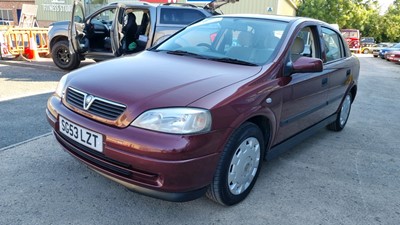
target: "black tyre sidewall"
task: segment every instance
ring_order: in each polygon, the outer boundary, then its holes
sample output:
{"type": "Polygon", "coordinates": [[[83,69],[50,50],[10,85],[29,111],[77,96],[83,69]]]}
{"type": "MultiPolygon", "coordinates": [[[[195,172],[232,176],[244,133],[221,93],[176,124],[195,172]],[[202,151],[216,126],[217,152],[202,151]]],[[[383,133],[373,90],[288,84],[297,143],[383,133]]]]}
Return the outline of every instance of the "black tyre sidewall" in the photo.
{"type": "Polygon", "coordinates": [[[350,106],[349,112],[346,119],[345,123],[342,125],[340,122],[340,115],[342,111],[342,107],[345,100],[347,96],[350,96],[350,99],[352,99],[352,94],[349,92],[348,92],[343,100],[341,106],[340,104],[340,109],[337,115],[336,120],[332,123],[328,125],[328,129],[334,131],[339,131],[343,130],[346,125],[351,112],[352,103],[351,105],[351,102],[349,108],[350,106]]]}
{"type": "Polygon", "coordinates": [[[245,123],[231,136],[226,146],[222,155],[219,167],[220,179],[219,181],[220,199],[224,205],[232,205],[238,203],[244,199],[249,194],[253,187],[256,181],[261,168],[264,152],[264,139],[260,130],[255,124],[251,123],[245,123]],[[239,145],[246,139],[250,137],[255,137],[259,141],[260,147],[260,159],[257,171],[255,176],[249,187],[242,193],[238,195],[232,194],[229,188],[228,183],[228,170],[234,154],[239,145]]]}
{"type": "Polygon", "coordinates": [[[52,58],[55,65],[61,69],[66,70],[72,70],[77,68],[78,66],[79,68],[80,61],[77,54],[70,54],[70,60],[68,64],[63,63],[58,57],[58,56],[57,52],[62,48],[66,48],[68,51],[68,41],[64,40],[63,40],[54,44],[53,48],[52,49],[52,58]]]}

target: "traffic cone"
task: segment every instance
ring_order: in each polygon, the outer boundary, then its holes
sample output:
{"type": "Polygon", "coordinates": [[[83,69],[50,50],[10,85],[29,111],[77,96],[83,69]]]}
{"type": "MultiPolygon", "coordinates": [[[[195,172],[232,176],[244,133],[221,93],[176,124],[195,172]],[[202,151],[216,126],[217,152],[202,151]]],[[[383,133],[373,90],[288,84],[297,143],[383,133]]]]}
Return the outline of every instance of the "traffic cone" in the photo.
{"type": "Polygon", "coordinates": [[[36,38],[33,34],[30,38],[29,44],[29,48],[27,58],[31,60],[32,61],[40,61],[41,59],[38,53],[37,46],[36,38]]]}

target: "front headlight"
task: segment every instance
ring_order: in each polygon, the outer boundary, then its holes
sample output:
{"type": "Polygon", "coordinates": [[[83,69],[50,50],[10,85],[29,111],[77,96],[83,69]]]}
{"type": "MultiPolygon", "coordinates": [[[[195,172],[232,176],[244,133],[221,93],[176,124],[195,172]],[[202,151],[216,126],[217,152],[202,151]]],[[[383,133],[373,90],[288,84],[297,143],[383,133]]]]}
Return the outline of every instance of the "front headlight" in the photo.
{"type": "Polygon", "coordinates": [[[131,126],[162,132],[176,134],[187,134],[200,133],[210,131],[211,127],[211,115],[209,111],[204,109],[192,108],[166,108],[162,109],[155,109],[147,111],[142,114],[132,122],[131,126]]]}
{"type": "Polygon", "coordinates": [[[65,90],[66,87],[65,87],[67,79],[67,75],[64,75],[60,80],[58,84],[55,92],[57,96],[58,95],[61,99],[63,97],[65,90]]]}

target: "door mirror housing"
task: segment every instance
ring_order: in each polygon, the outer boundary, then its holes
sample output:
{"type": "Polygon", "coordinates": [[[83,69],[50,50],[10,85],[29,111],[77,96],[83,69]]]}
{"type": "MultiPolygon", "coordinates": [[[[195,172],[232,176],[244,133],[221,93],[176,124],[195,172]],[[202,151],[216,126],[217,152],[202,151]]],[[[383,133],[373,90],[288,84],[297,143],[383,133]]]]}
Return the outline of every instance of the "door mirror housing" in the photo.
{"type": "Polygon", "coordinates": [[[287,62],[284,68],[284,77],[288,77],[295,73],[305,73],[322,72],[323,70],[323,61],[320,59],[316,58],[304,57],[299,57],[294,63],[290,60],[287,62]]]}
{"type": "Polygon", "coordinates": [[[298,59],[293,63],[292,64],[292,73],[301,73],[318,72],[322,72],[323,70],[323,63],[321,59],[317,58],[303,57],[301,57],[298,59]]]}

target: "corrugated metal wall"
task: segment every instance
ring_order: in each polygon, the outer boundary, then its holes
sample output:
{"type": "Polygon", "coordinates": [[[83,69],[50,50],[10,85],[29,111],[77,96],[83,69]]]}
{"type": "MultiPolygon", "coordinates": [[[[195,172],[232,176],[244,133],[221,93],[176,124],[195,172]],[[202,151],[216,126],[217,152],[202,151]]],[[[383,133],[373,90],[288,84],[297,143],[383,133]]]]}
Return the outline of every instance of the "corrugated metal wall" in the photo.
{"type": "Polygon", "coordinates": [[[278,9],[277,14],[280,15],[295,16],[297,8],[294,2],[295,1],[287,0],[278,0],[278,9]]]}
{"type": "MultiPolygon", "coordinates": [[[[240,1],[232,4],[227,4],[221,7],[221,11],[225,14],[236,14],[241,13],[260,14],[283,15],[292,16],[296,16],[296,8],[293,0],[238,0],[240,1]]],[[[186,3],[186,0],[178,0],[179,3],[186,3]]],[[[198,3],[195,5],[204,5],[204,3],[198,3]]]]}
{"type": "Polygon", "coordinates": [[[247,13],[256,14],[273,14],[273,15],[277,14],[278,1],[283,1],[281,0],[240,0],[240,1],[233,4],[227,4],[221,7],[221,11],[225,14],[247,13]]]}
{"type": "MultiPolygon", "coordinates": [[[[50,21],[54,21],[69,20],[71,19],[73,0],[35,0],[35,4],[38,5],[37,20],[50,21]]],[[[89,0],[85,0],[85,3],[91,3],[89,4],[85,4],[85,9],[88,15],[93,12],[100,8],[106,4],[108,5],[107,0],[95,0],[97,1],[89,0]],[[103,2],[103,4],[96,4],[90,2],[97,2],[95,3],[103,2]]]]}
{"type": "MultiPolygon", "coordinates": [[[[279,15],[295,15],[296,11],[295,7],[291,0],[241,0],[233,4],[227,4],[221,7],[221,11],[225,14],[246,13],[266,14],[279,15]]],[[[54,21],[69,20],[71,16],[72,10],[72,6],[73,0],[35,0],[35,4],[39,6],[38,8],[37,21],[54,21]]],[[[86,5],[86,12],[93,12],[99,8],[103,5],[107,4],[107,0],[96,0],[96,2],[104,1],[104,4],[92,4],[86,5]]],[[[138,0],[121,0],[118,2],[132,2],[138,0]]],[[[179,0],[176,2],[183,3],[187,3],[187,0],[179,0]]],[[[85,3],[90,2],[95,2],[95,0],[85,0],[85,3]]],[[[202,3],[196,3],[196,5],[203,6],[206,2],[202,3]]],[[[119,0],[108,0],[108,2],[114,2],[119,0]]]]}
{"type": "Polygon", "coordinates": [[[72,4],[73,0],[36,0],[34,4],[38,5],[37,20],[40,21],[42,20],[47,21],[57,21],[66,20],[71,18],[72,8],[72,4]]]}

